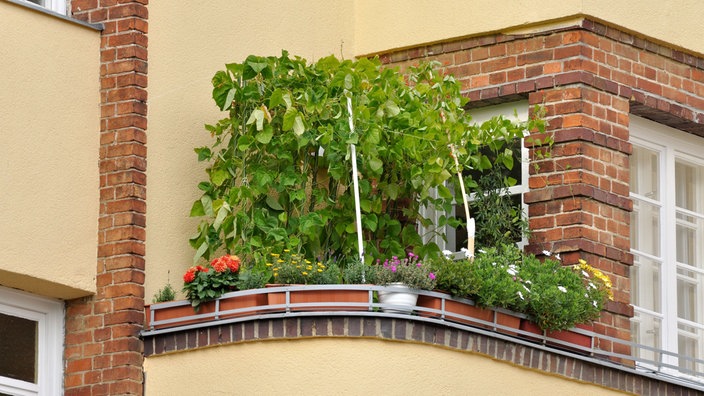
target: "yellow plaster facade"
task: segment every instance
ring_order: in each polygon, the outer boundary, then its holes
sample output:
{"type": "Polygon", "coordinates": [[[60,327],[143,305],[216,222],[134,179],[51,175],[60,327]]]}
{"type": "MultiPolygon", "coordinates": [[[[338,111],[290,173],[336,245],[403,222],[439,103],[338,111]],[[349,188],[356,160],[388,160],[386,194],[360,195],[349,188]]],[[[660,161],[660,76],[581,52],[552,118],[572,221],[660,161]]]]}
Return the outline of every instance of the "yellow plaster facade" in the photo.
{"type": "Polygon", "coordinates": [[[38,12],[30,8],[0,1],[0,35],[3,39],[0,49],[0,125],[0,253],[0,285],[22,289],[46,296],[69,299],[95,293],[95,277],[99,192],[98,153],[100,124],[99,59],[100,32],[92,29],[38,12]]]}
{"type": "Polygon", "coordinates": [[[589,395],[610,395],[622,393],[493,360],[481,355],[414,343],[384,341],[374,339],[316,338],[312,339],[280,340],[244,343],[185,352],[160,355],[147,358],[144,364],[146,376],[146,395],[168,394],[173,395],[205,394],[209,395],[244,394],[311,395],[356,394],[406,395],[412,394],[443,395],[471,394],[476,395],[545,395],[550,394],[589,395]]]}

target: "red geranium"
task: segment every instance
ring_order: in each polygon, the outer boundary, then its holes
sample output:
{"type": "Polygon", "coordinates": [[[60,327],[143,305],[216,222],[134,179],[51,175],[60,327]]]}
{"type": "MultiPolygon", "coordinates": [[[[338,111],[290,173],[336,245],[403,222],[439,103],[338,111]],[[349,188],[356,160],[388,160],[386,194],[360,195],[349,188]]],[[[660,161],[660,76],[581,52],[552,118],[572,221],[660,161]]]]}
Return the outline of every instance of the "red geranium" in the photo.
{"type": "Polygon", "coordinates": [[[195,273],[197,270],[197,268],[196,267],[192,267],[187,270],[183,277],[185,283],[191,283],[195,278],[195,273]]]}

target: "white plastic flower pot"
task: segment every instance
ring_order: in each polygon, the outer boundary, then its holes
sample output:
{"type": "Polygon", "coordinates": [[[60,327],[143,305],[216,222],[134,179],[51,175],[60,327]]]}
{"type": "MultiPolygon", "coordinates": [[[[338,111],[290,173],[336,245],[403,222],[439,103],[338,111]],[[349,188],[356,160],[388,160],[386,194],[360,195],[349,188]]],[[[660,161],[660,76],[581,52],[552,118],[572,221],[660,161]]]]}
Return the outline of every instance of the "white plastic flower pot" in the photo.
{"type": "Polygon", "coordinates": [[[379,302],[383,305],[382,308],[383,312],[396,313],[411,314],[417,303],[418,295],[409,287],[402,283],[392,283],[387,285],[397,290],[378,291],[379,302]]]}

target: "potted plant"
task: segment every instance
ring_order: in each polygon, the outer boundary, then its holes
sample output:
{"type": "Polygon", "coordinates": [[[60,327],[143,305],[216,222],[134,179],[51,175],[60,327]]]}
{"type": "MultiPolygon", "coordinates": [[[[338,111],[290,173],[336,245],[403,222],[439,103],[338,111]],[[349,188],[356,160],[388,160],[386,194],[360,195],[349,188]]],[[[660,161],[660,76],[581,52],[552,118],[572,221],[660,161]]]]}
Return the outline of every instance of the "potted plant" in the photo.
{"type": "MultiPolygon", "coordinates": [[[[273,274],[272,278],[276,283],[267,286],[274,287],[286,285],[314,285],[341,284],[343,280],[343,274],[336,260],[321,261],[308,259],[301,254],[292,252],[288,249],[284,249],[281,253],[271,253],[266,266],[270,268],[273,274]]],[[[315,289],[296,288],[286,291],[273,290],[268,293],[269,305],[278,305],[285,304],[288,291],[290,304],[310,304],[303,306],[290,308],[297,311],[314,309],[341,310],[363,310],[367,308],[360,304],[368,302],[368,294],[367,290],[338,288],[332,289],[315,289]],[[316,302],[339,303],[340,307],[309,305],[316,302]],[[361,303],[356,306],[348,303],[361,303]]]]}
{"type": "Polygon", "coordinates": [[[416,304],[419,295],[413,290],[433,290],[436,286],[436,276],[432,271],[430,265],[424,263],[416,254],[409,252],[405,258],[401,259],[395,256],[390,259],[386,259],[382,264],[379,259],[376,266],[373,266],[370,272],[372,282],[379,285],[393,286],[391,290],[380,290],[378,293],[379,303],[394,306],[402,306],[403,308],[381,308],[385,311],[390,312],[410,313],[416,304]]]}

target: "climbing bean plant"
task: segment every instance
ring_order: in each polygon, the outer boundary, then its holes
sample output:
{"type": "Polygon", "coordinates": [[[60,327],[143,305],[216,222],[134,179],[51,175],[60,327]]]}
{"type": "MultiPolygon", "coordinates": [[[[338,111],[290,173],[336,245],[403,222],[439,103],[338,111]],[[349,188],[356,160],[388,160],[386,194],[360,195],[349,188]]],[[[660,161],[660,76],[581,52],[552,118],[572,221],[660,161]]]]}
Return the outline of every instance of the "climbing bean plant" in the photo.
{"type": "Polygon", "coordinates": [[[301,250],[308,257],[326,258],[357,255],[355,201],[352,191],[350,144],[356,145],[366,261],[381,256],[402,255],[412,249],[421,256],[437,252],[439,248],[418,232],[420,223],[431,234],[443,231],[446,224],[457,225],[457,219],[444,215],[436,225],[423,215],[423,206],[450,213],[455,196],[452,192],[456,168],[450,156],[449,142],[456,144],[461,167],[491,167],[491,163],[478,149],[487,138],[493,140],[511,132],[489,133],[471,125],[458,82],[451,76],[438,73],[433,62],[411,67],[404,76],[396,69],[383,67],[377,59],[340,60],[332,56],[309,63],[284,51],[279,57],[248,56],[244,62],[228,64],[212,78],[213,99],[225,117],[205,127],[212,137],[212,144],[195,149],[199,160],[207,164],[207,179],[197,185],[203,195],[192,205],[191,216],[203,218],[190,242],[196,251],[194,259],[209,259],[221,250],[254,258],[285,249],[301,250]],[[351,99],[354,130],[349,127],[347,98],[351,99]]]}

